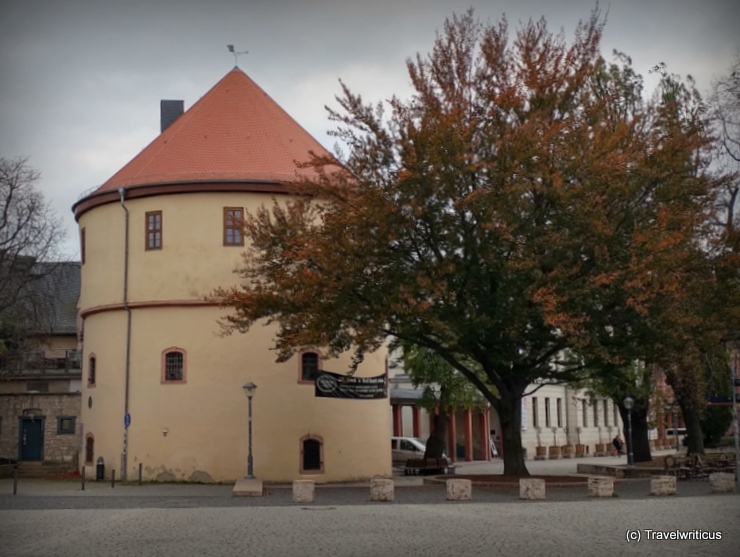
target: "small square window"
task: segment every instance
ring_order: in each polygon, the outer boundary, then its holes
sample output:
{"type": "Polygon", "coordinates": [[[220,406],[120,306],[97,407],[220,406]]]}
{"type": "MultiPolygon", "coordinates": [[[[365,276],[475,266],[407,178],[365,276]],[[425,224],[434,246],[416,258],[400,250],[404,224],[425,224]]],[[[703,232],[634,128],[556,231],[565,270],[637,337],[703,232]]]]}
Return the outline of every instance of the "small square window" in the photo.
{"type": "Polygon", "coordinates": [[[49,382],[30,382],[26,384],[27,391],[31,392],[48,393],[49,391],[49,382]]]}
{"type": "Polygon", "coordinates": [[[76,424],[76,417],[72,416],[61,416],[57,418],[57,434],[62,435],[71,434],[75,434],[76,424]]]}

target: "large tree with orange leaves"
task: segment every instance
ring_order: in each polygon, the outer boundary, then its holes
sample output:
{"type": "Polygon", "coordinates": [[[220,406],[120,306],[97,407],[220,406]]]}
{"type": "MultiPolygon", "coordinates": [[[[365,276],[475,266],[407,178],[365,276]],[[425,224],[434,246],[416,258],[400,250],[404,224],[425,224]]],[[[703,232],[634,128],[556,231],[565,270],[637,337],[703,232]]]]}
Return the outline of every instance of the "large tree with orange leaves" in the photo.
{"type": "Polygon", "coordinates": [[[521,447],[521,398],[534,379],[569,381],[590,359],[625,362],[642,354],[624,343],[612,345],[608,338],[638,316],[647,316],[655,299],[673,294],[682,269],[681,245],[693,241],[710,181],[705,178],[701,153],[705,140],[702,126],[686,124],[664,97],[646,100],[625,56],[607,65],[598,49],[603,26],[598,11],[579,25],[571,42],[548,31],[544,20],[523,24],[510,40],[506,21],[484,26],[470,12],[447,21],[430,54],[407,62],[414,93],[409,100],[391,99],[387,107],[369,105],[343,85],[339,111],[329,111],[349,152],[338,160],[317,158],[311,163],[324,172],[320,179],[291,186],[296,196],[247,217],[246,227],[252,246],[241,269],[242,287],[217,291],[217,298],[235,310],[224,319],[228,329],[244,331],[258,322],[277,324],[276,348],[280,359],[288,359],[300,346],[323,346],[332,354],[353,350],[357,361],[391,337],[433,350],[469,380],[493,406],[501,419],[505,474],[527,475],[521,447]],[[571,348],[584,355],[575,362],[562,356],[571,348]]]}

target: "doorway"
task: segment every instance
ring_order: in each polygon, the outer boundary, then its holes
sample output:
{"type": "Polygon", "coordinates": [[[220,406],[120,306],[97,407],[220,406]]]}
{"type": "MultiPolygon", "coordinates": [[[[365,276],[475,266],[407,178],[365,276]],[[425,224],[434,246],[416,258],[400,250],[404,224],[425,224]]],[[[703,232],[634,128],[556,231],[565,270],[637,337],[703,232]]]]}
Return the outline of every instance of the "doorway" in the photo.
{"type": "Polygon", "coordinates": [[[19,442],[19,461],[39,461],[43,460],[43,437],[45,417],[38,415],[29,415],[19,418],[20,422],[19,433],[20,437],[19,442]]]}

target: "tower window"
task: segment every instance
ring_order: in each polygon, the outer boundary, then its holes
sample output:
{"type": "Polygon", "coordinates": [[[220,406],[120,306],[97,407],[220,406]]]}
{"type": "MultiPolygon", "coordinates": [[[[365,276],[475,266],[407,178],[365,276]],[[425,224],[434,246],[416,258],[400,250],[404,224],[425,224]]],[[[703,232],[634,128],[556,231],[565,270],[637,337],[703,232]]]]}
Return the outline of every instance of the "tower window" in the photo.
{"type": "Polygon", "coordinates": [[[301,440],[301,473],[321,473],[324,471],[323,466],[323,444],[321,439],[316,437],[306,437],[301,440]]]}
{"type": "Polygon", "coordinates": [[[162,352],[162,358],[161,383],[184,383],[186,380],[186,354],[185,350],[175,347],[171,347],[162,352]]]}
{"type": "Polygon", "coordinates": [[[96,358],[93,354],[89,357],[88,374],[88,386],[94,386],[96,383],[96,358]]]}
{"type": "Polygon", "coordinates": [[[318,377],[319,369],[319,355],[314,352],[306,352],[301,355],[301,381],[312,382],[318,377]]]}
{"type": "Polygon", "coordinates": [[[162,249],[162,211],[146,212],[146,250],[158,250],[162,249]]]}
{"type": "Polygon", "coordinates": [[[243,208],[226,207],[224,210],[224,231],[223,244],[226,246],[243,246],[244,244],[243,230],[244,214],[243,208]]]}

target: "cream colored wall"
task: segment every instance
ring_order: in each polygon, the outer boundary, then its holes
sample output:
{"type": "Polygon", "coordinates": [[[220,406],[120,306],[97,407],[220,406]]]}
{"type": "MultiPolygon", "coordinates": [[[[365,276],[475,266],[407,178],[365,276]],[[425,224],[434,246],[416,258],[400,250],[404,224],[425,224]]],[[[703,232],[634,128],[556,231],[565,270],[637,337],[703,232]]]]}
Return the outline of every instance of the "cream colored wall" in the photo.
{"type": "MultiPolygon", "coordinates": [[[[204,306],[145,308],[133,309],[132,328],[128,453],[128,477],[135,477],[140,462],[146,479],[229,481],[245,475],[247,455],[247,400],[241,387],[248,380],[259,385],[253,403],[254,420],[253,447],[255,474],[266,481],[288,481],[299,478],[300,439],[308,434],[321,437],[324,449],[324,473],[306,475],[319,482],[357,479],[391,474],[389,401],[316,399],[312,385],[299,384],[298,356],[283,364],[275,364],[275,353],[270,350],[275,329],[257,326],[248,334],[220,338],[217,322],[225,310],[204,306]],[[187,382],[183,384],[160,384],[162,350],[175,346],[187,351],[187,382]]],[[[262,203],[272,203],[270,197],[245,194],[190,194],[130,200],[129,302],[200,300],[216,287],[236,284],[238,278],[232,271],[241,262],[242,247],[223,247],[223,207],[232,206],[254,210],[262,203]],[[145,251],[145,212],[163,211],[163,250],[145,251]]],[[[88,315],[85,322],[82,422],[95,439],[95,456],[105,457],[107,473],[120,467],[123,438],[126,311],[119,310],[88,315]],[[90,353],[97,355],[96,387],[87,386],[90,353]],[[92,398],[92,409],[87,407],[88,396],[92,398]]],[[[123,302],[123,236],[124,212],[119,203],[95,208],[81,217],[79,225],[86,228],[86,262],[82,267],[81,311],[123,302]]],[[[375,376],[385,372],[385,350],[368,356],[357,372],[358,376],[375,376]]],[[[323,362],[322,368],[343,374],[349,367],[349,355],[337,361],[323,362]]]]}
{"type": "MultiPolygon", "coordinates": [[[[210,294],[215,287],[237,285],[238,277],[232,272],[242,260],[243,247],[223,246],[223,207],[243,207],[253,212],[264,203],[271,204],[270,196],[239,193],[216,193],[161,196],[125,201],[129,212],[129,301],[201,299],[210,294]],[[152,211],[162,211],[163,233],[163,250],[145,250],[145,214],[152,211]]],[[[86,228],[86,261],[82,267],[82,293],[79,306],[84,310],[93,307],[121,303],[123,294],[124,243],[125,214],[119,202],[98,207],[82,215],[78,226],[86,228]]]]}
{"type": "MultiPolygon", "coordinates": [[[[145,479],[211,479],[224,482],[245,475],[247,452],[247,400],[241,387],[247,380],[259,385],[253,400],[253,451],[256,475],[267,481],[288,481],[299,478],[300,439],[308,434],[322,437],[324,444],[325,473],[312,477],[318,482],[356,479],[391,473],[388,434],[390,418],[387,399],[373,401],[314,398],[314,386],[298,384],[298,356],[283,364],[274,363],[275,353],[266,349],[275,330],[261,327],[249,334],[221,338],[216,336],[219,308],[162,308],[134,310],[130,389],[129,474],[135,476],[141,461],[145,479]],[[187,350],[186,384],[161,384],[161,351],[174,346],[187,350]]],[[[94,348],[97,360],[96,387],[84,391],[82,417],[86,432],[95,434],[96,451],[108,462],[119,462],[122,449],[125,329],[125,313],[113,312],[91,316],[87,322],[86,353],[94,348]],[[86,409],[87,395],[93,397],[93,409],[86,409]]],[[[384,353],[371,354],[357,371],[358,376],[380,375],[384,369],[384,353]]],[[[348,370],[349,358],[325,362],[323,368],[340,373],[348,370]]]]}

